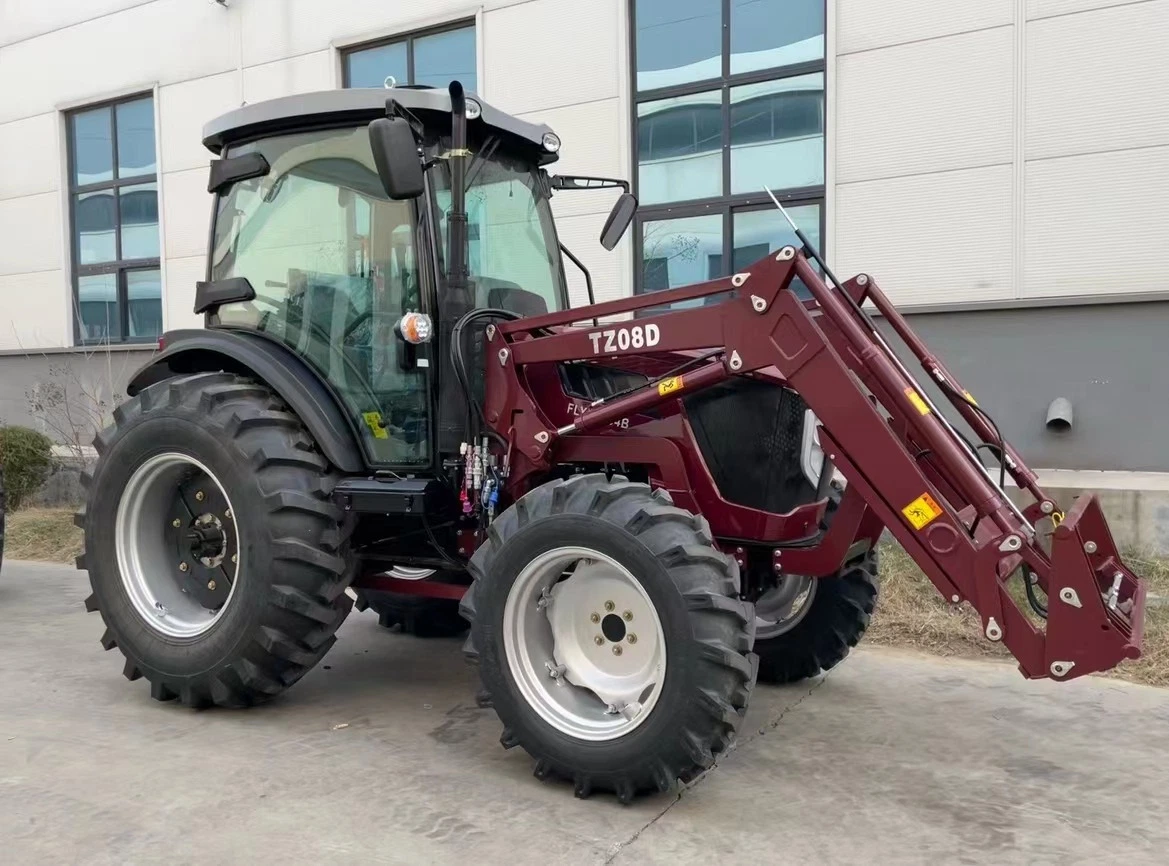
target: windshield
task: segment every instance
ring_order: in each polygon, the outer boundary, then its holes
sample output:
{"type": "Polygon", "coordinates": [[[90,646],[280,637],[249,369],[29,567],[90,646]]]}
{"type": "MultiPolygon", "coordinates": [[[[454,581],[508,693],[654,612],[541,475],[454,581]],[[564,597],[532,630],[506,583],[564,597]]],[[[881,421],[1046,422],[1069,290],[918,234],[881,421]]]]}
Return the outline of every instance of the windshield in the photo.
{"type": "MultiPolygon", "coordinates": [[[[475,306],[505,308],[524,315],[533,315],[541,305],[549,312],[562,310],[566,296],[561,259],[548,198],[542,192],[540,179],[532,165],[496,152],[469,162],[466,207],[468,214],[468,268],[476,289],[475,306]]],[[[448,248],[447,229],[451,199],[449,165],[444,162],[433,174],[436,189],[437,211],[443,239],[443,255],[448,248]]]]}

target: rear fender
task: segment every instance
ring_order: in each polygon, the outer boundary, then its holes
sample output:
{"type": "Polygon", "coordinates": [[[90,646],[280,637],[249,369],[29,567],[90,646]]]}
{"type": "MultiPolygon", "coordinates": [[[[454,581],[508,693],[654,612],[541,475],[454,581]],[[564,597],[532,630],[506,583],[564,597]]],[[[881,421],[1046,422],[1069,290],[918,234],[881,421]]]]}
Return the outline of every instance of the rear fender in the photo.
{"type": "Polygon", "coordinates": [[[164,349],[133,375],[127,387],[127,393],[132,396],[151,385],[174,376],[202,372],[231,372],[250,377],[271,387],[299,418],[312,435],[326,458],[343,473],[358,473],[365,470],[362,450],[350,419],[331,390],[314,370],[292,352],[275,341],[250,332],[208,329],[170,331],[164,337],[164,349]]]}

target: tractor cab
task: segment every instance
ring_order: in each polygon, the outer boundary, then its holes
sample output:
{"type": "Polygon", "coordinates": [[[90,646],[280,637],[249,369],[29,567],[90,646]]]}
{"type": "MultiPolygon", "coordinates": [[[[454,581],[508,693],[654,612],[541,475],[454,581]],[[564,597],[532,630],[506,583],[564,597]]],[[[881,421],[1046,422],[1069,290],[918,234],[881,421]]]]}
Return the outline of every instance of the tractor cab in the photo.
{"type": "Polygon", "coordinates": [[[424,88],[347,90],[310,93],[242,107],[207,124],[203,144],[221,158],[212,163],[209,188],[216,194],[206,283],[200,285],[196,306],[212,329],[243,331],[279,343],[309,364],[344,408],[370,467],[423,472],[460,447],[467,399],[456,386],[448,358],[450,327],[469,310],[491,308],[529,316],[568,308],[565,269],[549,201],[556,183],[544,168],[556,160],[561,141],[549,127],[513,118],[462,92],[456,82],[449,91],[424,88]]]}

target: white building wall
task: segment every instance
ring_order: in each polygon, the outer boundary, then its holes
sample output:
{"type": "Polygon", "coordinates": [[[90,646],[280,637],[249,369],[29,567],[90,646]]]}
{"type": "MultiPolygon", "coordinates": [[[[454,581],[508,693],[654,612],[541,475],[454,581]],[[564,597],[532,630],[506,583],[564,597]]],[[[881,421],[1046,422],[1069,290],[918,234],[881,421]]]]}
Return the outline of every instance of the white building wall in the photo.
{"type": "MultiPolygon", "coordinates": [[[[903,304],[1026,301],[1039,298],[1164,291],[1163,275],[1169,262],[1160,231],[1169,217],[1169,198],[1148,192],[1163,189],[1169,168],[1169,112],[1163,110],[1169,83],[1169,0],[830,0],[828,243],[841,273],[870,272],[903,304]]],[[[226,8],[208,0],[8,0],[0,4],[0,351],[68,346],[72,327],[63,111],[113,96],[153,91],[158,131],[165,327],[198,325],[190,307],[205,248],[210,201],[204,187],[208,154],[198,141],[204,121],[241,103],[339,86],[341,47],[464,18],[477,21],[480,95],[500,108],[553,125],[565,143],[556,171],[627,177],[631,174],[627,0],[431,0],[424,4],[358,0],[231,0],[226,8]]],[[[555,200],[562,240],[590,266],[599,299],[628,294],[633,280],[629,239],[609,254],[596,243],[613,191],[562,193],[555,200]]],[[[584,300],[583,280],[568,266],[574,303],[584,300]]]]}
{"type": "Polygon", "coordinates": [[[830,94],[835,132],[834,205],[828,215],[833,257],[841,273],[871,272],[897,303],[908,306],[971,302],[1021,303],[1038,298],[1092,296],[1166,291],[1163,275],[1169,262],[1162,238],[1169,200],[1150,191],[1164,188],[1169,168],[1169,118],[1164,95],[1169,88],[1169,65],[1163,60],[1169,40],[1169,0],[988,0],[976,4],[960,0],[835,0],[835,91],[830,94]]]}
{"type": "MultiPolygon", "coordinates": [[[[243,103],[341,85],[341,47],[466,18],[477,21],[480,95],[502,109],[553,125],[565,143],[557,171],[624,177],[629,175],[625,0],[525,0],[430,0],[424,5],[369,0],[230,0],[227,9],[209,0],[8,0],[0,4],[0,350],[33,350],[71,345],[73,329],[69,252],[65,125],[63,112],[92,102],[142,92],[155,93],[165,328],[199,326],[201,319],[192,313],[194,282],[202,277],[211,201],[205,189],[209,154],[200,143],[204,122],[243,103]]],[[[608,254],[598,244],[599,231],[615,196],[609,191],[563,194],[555,202],[562,240],[591,268],[599,297],[617,297],[630,291],[629,243],[608,254]]],[[[570,264],[568,271],[574,303],[584,302],[584,282],[570,264]]]]}

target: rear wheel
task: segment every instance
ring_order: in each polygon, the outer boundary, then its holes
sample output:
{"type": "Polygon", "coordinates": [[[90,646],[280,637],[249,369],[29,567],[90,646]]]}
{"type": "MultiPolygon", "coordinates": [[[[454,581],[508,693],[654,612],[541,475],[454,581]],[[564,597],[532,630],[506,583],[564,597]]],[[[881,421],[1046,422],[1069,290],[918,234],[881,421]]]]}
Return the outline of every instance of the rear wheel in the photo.
{"type": "MultiPolygon", "coordinates": [[[[462,635],[469,627],[469,623],[459,614],[459,604],[457,600],[375,590],[358,590],[356,606],[359,610],[372,609],[378,616],[380,625],[422,638],[440,638],[462,635]]],[[[387,573],[393,577],[408,580],[444,579],[445,574],[429,569],[395,566],[387,573]]]]}
{"type": "Polygon", "coordinates": [[[345,591],[351,576],[347,563],[348,526],[328,497],[336,478],[296,417],[266,388],[231,375],[215,373],[173,379],[148,388],[115,412],[115,425],[94,440],[100,456],[78,524],[85,529],[85,554],[77,563],[88,570],[93,592],[85,606],[99,611],[106,626],[101,645],[108,650],[117,647],[125,657],[125,676],[149,680],[153,697],[198,707],[212,704],[243,706],[265,701],[294,683],[325,655],[352,603],[345,591]]]}
{"type": "Polygon", "coordinates": [[[536,759],[536,776],[569,778],[581,798],[595,790],[614,791],[624,803],[640,791],[668,789],[677,778],[692,779],[729,746],[741,722],[755,677],[752,608],[738,599],[738,566],[714,548],[705,519],[674,507],[665,492],[605,475],[582,475],[538,487],[498,517],[470,566],[474,584],[463,599],[463,615],[471,621],[470,653],[479,661],[484,688],[504,725],[503,746],[521,746],[536,759]]]}
{"type": "Polygon", "coordinates": [[[841,662],[862,637],[868,626],[878,596],[877,553],[874,549],[850,562],[835,576],[817,579],[785,574],[755,600],[756,632],[755,652],[759,655],[759,681],[775,684],[794,682],[815,676],[841,662]]]}

